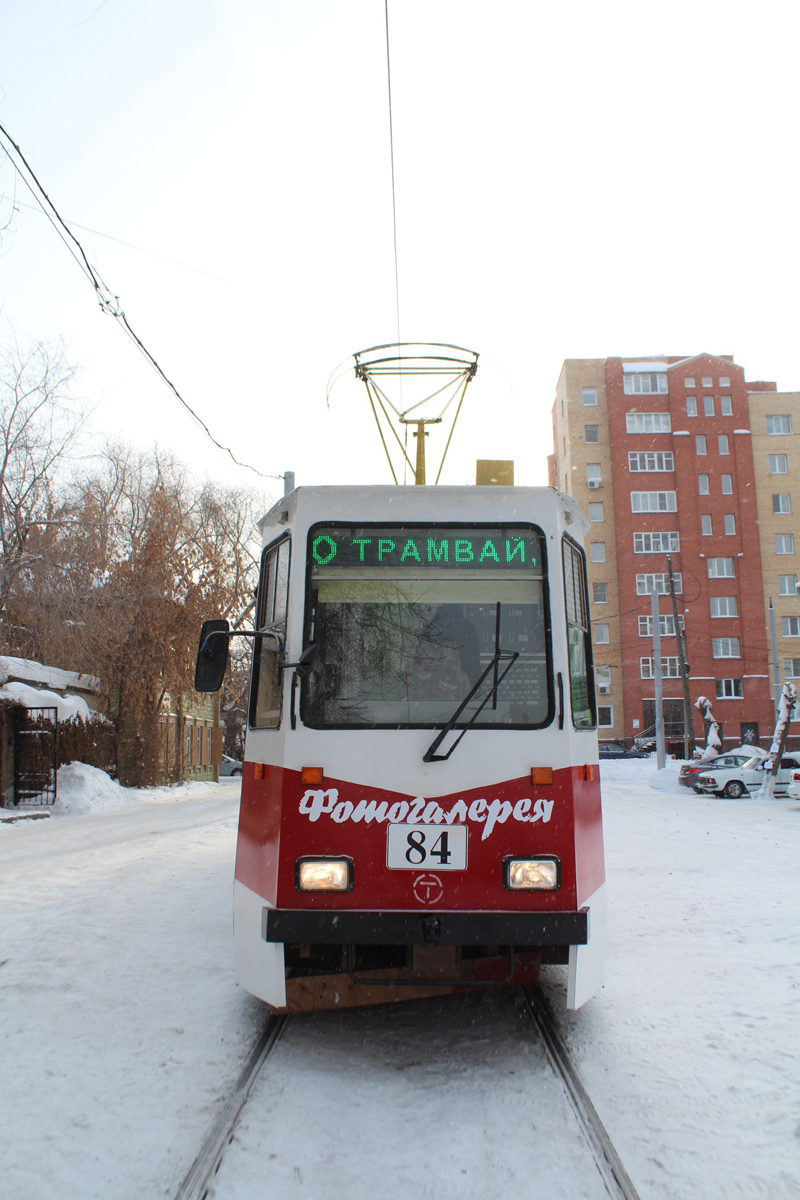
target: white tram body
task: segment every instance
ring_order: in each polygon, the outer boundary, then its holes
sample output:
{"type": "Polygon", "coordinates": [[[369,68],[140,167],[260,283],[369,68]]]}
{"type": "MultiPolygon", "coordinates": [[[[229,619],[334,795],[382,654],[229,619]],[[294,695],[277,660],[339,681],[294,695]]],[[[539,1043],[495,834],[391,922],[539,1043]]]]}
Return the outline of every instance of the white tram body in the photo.
{"type": "Polygon", "coordinates": [[[364,1003],[534,980],[543,961],[568,964],[568,1008],[580,1007],[602,985],[605,935],[605,883],[594,691],[583,536],[590,527],[574,500],[550,487],[300,487],[277,502],[260,523],[263,545],[234,889],[235,970],[240,985],[275,1008],[296,1010],[364,1003]]]}

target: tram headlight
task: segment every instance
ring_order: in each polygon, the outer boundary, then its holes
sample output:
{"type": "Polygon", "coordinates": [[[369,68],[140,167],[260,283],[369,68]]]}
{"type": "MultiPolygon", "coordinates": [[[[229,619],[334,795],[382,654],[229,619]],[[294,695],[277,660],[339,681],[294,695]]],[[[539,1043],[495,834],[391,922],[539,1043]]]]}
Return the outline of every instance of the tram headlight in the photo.
{"type": "Polygon", "coordinates": [[[509,858],[504,861],[504,886],[509,890],[557,890],[560,885],[560,861],[557,857],[542,856],[530,858],[509,858]]]}
{"type": "Polygon", "coordinates": [[[351,859],[341,858],[304,858],[296,861],[296,886],[299,891],[308,892],[349,892],[353,885],[353,865],[351,859]]]}

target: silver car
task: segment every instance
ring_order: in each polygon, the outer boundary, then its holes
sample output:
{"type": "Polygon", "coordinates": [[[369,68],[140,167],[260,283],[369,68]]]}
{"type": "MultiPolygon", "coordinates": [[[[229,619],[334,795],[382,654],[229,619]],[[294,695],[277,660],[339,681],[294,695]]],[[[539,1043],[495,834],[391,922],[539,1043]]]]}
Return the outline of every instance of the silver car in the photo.
{"type": "MultiPolygon", "coordinates": [[[[756,755],[740,766],[717,768],[713,766],[695,776],[692,785],[697,792],[732,798],[738,798],[747,793],[751,794],[761,789],[765,776],[764,764],[770,760],[756,755]]],[[[775,794],[786,794],[787,788],[792,779],[793,772],[800,769],[800,757],[783,755],[775,782],[775,794]]]]}

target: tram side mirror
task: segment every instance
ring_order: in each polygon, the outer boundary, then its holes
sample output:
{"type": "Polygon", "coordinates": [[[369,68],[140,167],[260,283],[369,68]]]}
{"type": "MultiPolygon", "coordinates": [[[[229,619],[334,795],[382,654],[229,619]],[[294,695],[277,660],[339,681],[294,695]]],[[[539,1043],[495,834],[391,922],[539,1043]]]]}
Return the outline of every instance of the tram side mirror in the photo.
{"type": "Polygon", "coordinates": [[[312,671],[319,655],[320,651],[320,645],[313,643],[304,649],[296,663],[283,663],[283,669],[294,668],[300,678],[306,678],[312,671]]]}
{"type": "Polygon", "coordinates": [[[196,692],[205,693],[215,692],[220,689],[227,665],[229,641],[229,622],[223,619],[214,619],[203,622],[201,630],[196,664],[194,688],[196,692]]]}

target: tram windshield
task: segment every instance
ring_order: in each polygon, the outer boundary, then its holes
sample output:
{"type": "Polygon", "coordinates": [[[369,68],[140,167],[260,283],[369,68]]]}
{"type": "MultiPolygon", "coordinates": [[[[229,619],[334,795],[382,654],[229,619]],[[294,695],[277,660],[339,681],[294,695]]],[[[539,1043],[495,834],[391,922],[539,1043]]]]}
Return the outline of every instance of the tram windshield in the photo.
{"type": "Polygon", "coordinates": [[[324,526],[315,526],[309,538],[310,622],[307,639],[321,647],[315,670],[304,683],[301,710],[304,722],[316,727],[436,726],[446,723],[492,663],[488,673],[460,717],[459,727],[474,722],[476,728],[501,725],[531,728],[551,720],[551,674],[542,536],[531,526],[324,526]],[[502,679],[510,653],[517,655],[502,679]],[[498,652],[506,652],[505,661],[498,667],[498,652]]]}

